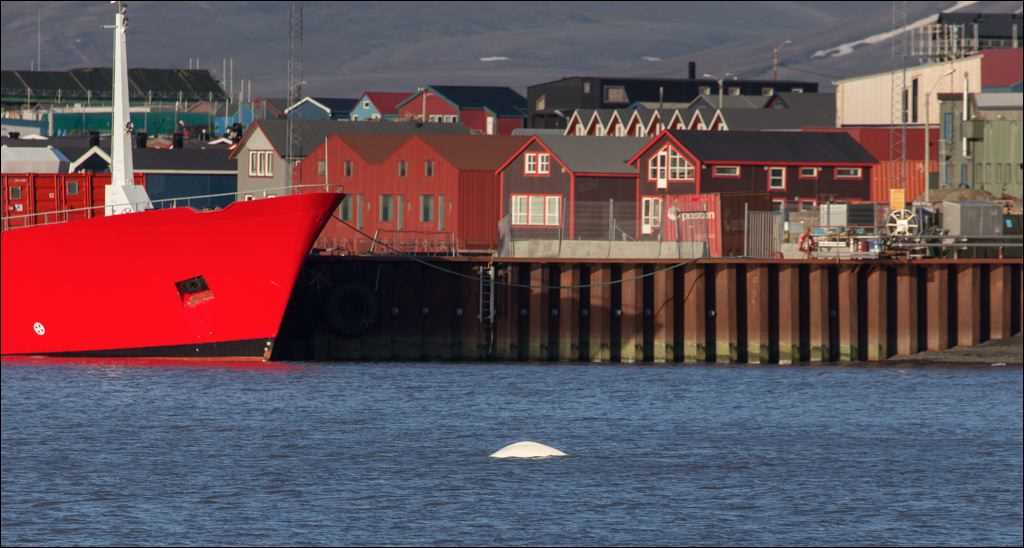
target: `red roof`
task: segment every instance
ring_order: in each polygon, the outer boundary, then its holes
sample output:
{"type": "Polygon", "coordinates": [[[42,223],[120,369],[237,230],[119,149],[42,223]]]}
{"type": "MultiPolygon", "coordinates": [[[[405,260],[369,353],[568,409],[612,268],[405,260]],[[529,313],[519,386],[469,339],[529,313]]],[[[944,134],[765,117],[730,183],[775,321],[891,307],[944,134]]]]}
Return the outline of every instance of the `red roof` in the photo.
{"type": "Polygon", "coordinates": [[[376,107],[381,115],[392,115],[398,113],[397,105],[414,93],[410,92],[365,92],[365,94],[376,107]]]}

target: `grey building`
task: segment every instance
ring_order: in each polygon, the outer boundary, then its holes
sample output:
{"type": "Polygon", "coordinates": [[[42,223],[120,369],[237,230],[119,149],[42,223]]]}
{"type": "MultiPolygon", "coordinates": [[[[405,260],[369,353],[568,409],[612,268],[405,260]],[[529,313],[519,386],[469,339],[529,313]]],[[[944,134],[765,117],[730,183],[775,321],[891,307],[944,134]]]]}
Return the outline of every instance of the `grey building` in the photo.
{"type": "Polygon", "coordinates": [[[969,95],[967,100],[968,120],[963,120],[963,96],[959,94],[940,94],[939,184],[943,187],[964,187],[987,191],[997,197],[1007,195],[1022,198],[1022,175],[1024,152],[1022,148],[1022,111],[1024,107],[1024,93],[982,93],[969,95]]]}

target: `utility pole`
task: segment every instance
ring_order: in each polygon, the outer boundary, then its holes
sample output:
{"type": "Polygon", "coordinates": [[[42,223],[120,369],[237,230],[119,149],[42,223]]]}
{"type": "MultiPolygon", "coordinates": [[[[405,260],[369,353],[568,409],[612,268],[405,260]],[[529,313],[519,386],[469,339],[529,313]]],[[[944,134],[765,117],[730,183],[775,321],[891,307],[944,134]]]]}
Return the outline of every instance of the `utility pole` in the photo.
{"type": "Polygon", "coordinates": [[[778,81],[779,52],[785,45],[793,43],[787,39],[781,44],[773,48],[773,80],[778,81]]]}

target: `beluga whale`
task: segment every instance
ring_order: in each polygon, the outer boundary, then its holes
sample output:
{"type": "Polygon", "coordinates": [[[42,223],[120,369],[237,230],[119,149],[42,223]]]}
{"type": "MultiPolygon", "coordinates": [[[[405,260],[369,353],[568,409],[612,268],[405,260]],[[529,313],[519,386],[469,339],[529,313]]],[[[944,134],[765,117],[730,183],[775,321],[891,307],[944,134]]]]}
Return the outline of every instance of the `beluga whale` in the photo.
{"type": "Polygon", "coordinates": [[[509,458],[542,458],[568,456],[560,450],[543,444],[531,441],[522,441],[505,446],[489,456],[493,458],[505,459],[509,458]]]}

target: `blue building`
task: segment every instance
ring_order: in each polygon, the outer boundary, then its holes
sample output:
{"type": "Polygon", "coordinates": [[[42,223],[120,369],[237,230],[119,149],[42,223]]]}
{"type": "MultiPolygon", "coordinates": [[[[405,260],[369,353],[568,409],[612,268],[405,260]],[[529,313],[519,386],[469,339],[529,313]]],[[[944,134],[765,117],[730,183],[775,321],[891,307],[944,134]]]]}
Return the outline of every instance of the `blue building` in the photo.
{"type": "Polygon", "coordinates": [[[365,92],[354,107],[350,116],[352,121],[383,120],[391,121],[399,119],[397,105],[410,96],[413,92],[365,92]]]}
{"type": "Polygon", "coordinates": [[[348,120],[352,111],[357,104],[357,99],[343,98],[306,97],[286,109],[285,114],[289,119],[298,120],[348,120]]]}

